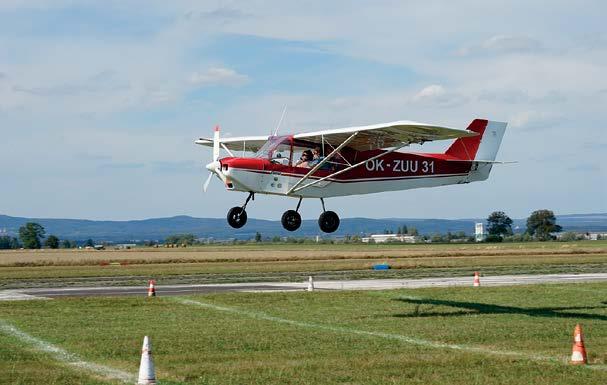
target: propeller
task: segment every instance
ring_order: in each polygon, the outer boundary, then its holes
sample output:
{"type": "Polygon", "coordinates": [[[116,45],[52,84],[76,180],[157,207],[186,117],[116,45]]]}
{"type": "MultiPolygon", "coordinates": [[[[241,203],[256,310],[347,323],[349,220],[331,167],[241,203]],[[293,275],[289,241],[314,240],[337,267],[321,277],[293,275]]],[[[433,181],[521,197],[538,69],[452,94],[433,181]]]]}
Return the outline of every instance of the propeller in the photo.
{"type": "Polygon", "coordinates": [[[213,161],[206,165],[207,170],[211,172],[210,173],[203,186],[203,191],[206,192],[214,173],[216,175],[225,183],[225,177],[221,171],[221,165],[218,159],[220,151],[219,126],[216,126],[214,130],[213,143],[213,161]]]}
{"type": "Polygon", "coordinates": [[[203,191],[206,192],[210,183],[211,180],[213,176],[213,173],[210,173],[203,186],[203,191]]]}

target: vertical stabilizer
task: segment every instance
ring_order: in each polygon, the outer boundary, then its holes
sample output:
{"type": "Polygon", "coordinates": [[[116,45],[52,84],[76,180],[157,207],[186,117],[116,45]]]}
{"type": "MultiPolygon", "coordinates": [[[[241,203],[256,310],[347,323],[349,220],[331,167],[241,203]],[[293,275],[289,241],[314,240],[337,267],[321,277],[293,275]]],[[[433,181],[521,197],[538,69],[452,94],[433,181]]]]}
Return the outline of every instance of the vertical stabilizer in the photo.
{"type": "Polygon", "coordinates": [[[479,181],[487,179],[492,168],[492,163],[496,158],[507,124],[504,122],[491,121],[482,119],[474,119],[468,127],[468,130],[478,133],[479,135],[472,137],[459,138],[448,148],[445,154],[455,157],[462,160],[469,160],[472,164],[468,181],[479,181]]]}
{"type": "Polygon", "coordinates": [[[482,119],[476,119],[466,128],[470,131],[478,133],[479,135],[472,137],[459,138],[447,149],[446,154],[464,160],[494,161],[506,128],[507,123],[504,122],[490,121],[482,119]]]}

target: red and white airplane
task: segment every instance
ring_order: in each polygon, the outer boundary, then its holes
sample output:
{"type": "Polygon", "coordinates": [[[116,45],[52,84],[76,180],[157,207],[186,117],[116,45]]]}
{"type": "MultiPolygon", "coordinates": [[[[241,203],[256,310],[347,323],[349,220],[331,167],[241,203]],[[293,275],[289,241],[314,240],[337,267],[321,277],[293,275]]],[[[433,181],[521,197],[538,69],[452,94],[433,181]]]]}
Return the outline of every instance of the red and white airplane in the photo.
{"type": "Polygon", "coordinates": [[[339,227],[339,216],[334,212],[325,210],[324,198],[468,183],[487,179],[494,163],[504,163],[494,161],[508,123],[476,119],[466,129],[462,130],[411,121],[405,121],[279,136],[257,136],[230,138],[219,138],[219,127],[215,127],[214,139],[199,138],[195,143],[213,147],[213,161],[205,166],[211,173],[203,186],[205,191],[214,174],[224,183],[227,190],[249,192],[244,204],[230,209],[227,216],[228,223],[235,228],[243,227],[247,221],[246,206],[256,193],[277,195],[299,198],[296,209],[286,211],[282,216],[282,225],[286,230],[295,231],[301,226],[301,217],[298,211],[303,198],[320,198],[323,211],[318,221],[321,230],[328,233],[334,232],[339,227]],[[408,145],[448,139],[456,139],[444,153],[399,152],[408,145]],[[220,148],[230,155],[220,159],[220,148]]]}

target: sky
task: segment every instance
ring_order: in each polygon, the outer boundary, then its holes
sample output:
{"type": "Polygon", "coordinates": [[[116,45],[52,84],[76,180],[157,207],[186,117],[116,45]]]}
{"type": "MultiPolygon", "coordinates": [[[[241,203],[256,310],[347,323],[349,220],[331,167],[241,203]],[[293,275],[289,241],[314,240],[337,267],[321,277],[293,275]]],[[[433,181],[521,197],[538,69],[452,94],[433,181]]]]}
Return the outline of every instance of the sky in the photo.
{"type": "MultiPolygon", "coordinates": [[[[300,132],[401,120],[412,120],[465,129],[475,117],[509,122],[498,158],[519,163],[495,166],[488,181],[454,186],[327,199],[327,207],[345,217],[461,218],[484,217],[496,209],[520,219],[543,207],[560,214],[607,212],[607,134],[605,127],[607,120],[607,4],[603,1],[382,1],[140,1],[2,0],[0,8],[0,213],[13,216],[128,220],[179,215],[222,218],[230,207],[242,204],[247,194],[228,191],[215,179],[206,193],[201,192],[212,151],[192,143],[197,137],[210,136],[218,123],[224,136],[269,134],[276,126],[284,106],[289,106],[280,133],[300,132]]],[[[249,217],[278,220],[283,211],[296,207],[296,199],[259,195],[247,208],[249,217]]],[[[305,200],[300,211],[305,219],[317,218],[322,208],[317,200],[305,200]]],[[[443,151],[450,142],[424,144],[423,151],[443,151]]]]}

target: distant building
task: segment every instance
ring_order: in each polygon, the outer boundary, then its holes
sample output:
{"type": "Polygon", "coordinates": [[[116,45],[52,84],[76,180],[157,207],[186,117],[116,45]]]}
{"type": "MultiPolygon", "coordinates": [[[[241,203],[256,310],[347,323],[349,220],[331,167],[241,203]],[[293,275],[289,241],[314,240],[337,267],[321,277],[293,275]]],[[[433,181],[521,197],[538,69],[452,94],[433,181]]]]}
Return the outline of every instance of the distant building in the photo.
{"type": "Polygon", "coordinates": [[[129,243],[131,244],[119,244],[115,245],[115,248],[118,249],[128,249],[135,248],[137,245],[133,243],[129,243]]]}
{"type": "Polygon", "coordinates": [[[577,240],[591,240],[593,241],[607,239],[607,233],[593,232],[561,232],[552,234],[557,240],[561,240],[565,237],[571,234],[575,234],[577,240]]]}
{"type": "Polygon", "coordinates": [[[480,222],[475,224],[475,241],[478,242],[482,242],[486,239],[487,235],[484,228],[484,223],[480,222]]]}
{"type": "Polygon", "coordinates": [[[409,243],[414,243],[421,242],[422,238],[418,236],[409,235],[387,234],[374,234],[367,237],[360,238],[363,243],[370,243],[371,241],[375,243],[400,242],[409,243]]]}

